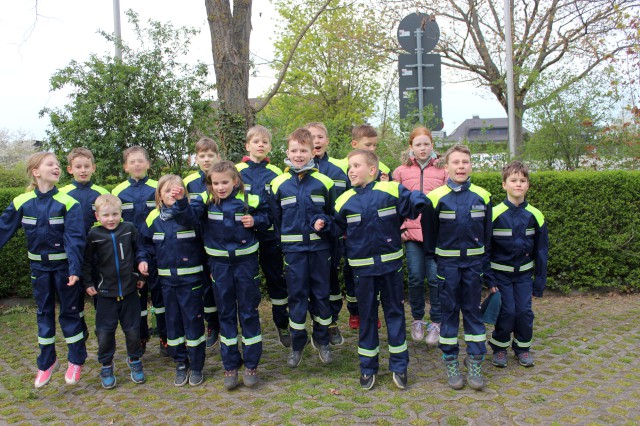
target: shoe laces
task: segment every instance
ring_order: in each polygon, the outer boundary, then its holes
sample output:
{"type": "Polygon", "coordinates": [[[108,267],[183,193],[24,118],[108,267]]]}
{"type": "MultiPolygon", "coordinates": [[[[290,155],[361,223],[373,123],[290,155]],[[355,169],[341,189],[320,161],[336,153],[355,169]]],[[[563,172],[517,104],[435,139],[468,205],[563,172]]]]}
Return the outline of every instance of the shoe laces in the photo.
{"type": "Polygon", "coordinates": [[[290,332],[288,328],[282,328],[284,329],[280,329],[280,334],[284,336],[289,336],[290,334],[290,332]]]}
{"type": "Polygon", "coordinates": [[[495,356],[498,361],[505,361],[507,357],[507,355],[505,351],[500,351],[495,353],[495,356]]]}
{"type": "Polygon", "coordinates": [[[467,367],[471,376],[480,376],[481,374],[481,363],[479,362],[475,362],[474,360],[470,359],[467,363],[467,367]]]}
{"type": "Polygon", "coordinates": [[[459,367],[457,362],[453,361],[451,362],[446,362],[445,364],[447,369],[447,373],[449,377],[455,377],[460,375],[459,367]]]}
{"type": "Polygon", "coordinates": [[[72,373],[71,374],[71,376],[75,376],[81,372],[82,366],[71,363],[69,363],[68,372],[72,373]]]}
{"type": "Polygon", "coordinates": [[[531,356],[530,356],[529,352],[523,352],[518,355],[518,358],[523,361],[529,361],[531,360],[531,356]]]}
{"type": "Polygon", "coordinates": [[[227,377],[233,377],[237,375],[237,370],[227,370],[224,372],[224,376],[227,377]]]}
{"type": "Polygon", "coordinates": [[[135,360],[137,361],[130,361],[131,368],[132,368],[134,372],[140,372],[142,369],[142,364],[140,360],[135,360]]]}
{"type": "Polygon", "coordinates": [[[434,331],[439,333],[440,331],[440,327],[438,324],[434,323],[430,323],[427,328],[427,331],[430,332],[434,331]]]}

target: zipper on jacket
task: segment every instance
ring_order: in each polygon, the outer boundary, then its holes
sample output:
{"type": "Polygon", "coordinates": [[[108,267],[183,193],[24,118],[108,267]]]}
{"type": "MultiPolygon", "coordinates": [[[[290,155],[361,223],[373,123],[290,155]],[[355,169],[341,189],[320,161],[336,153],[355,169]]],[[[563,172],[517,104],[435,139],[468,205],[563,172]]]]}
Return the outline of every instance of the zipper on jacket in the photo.
{"type": "Polygon", "coordinates": [[[121,298],[123,297],[122,292],[122,284],[120,274],[120,268],[118,256],[118,249],[114,232],[110,232],[111,236],[114,250],[116,267],[116,274],[118,278],[118,297],[121,298]]]}

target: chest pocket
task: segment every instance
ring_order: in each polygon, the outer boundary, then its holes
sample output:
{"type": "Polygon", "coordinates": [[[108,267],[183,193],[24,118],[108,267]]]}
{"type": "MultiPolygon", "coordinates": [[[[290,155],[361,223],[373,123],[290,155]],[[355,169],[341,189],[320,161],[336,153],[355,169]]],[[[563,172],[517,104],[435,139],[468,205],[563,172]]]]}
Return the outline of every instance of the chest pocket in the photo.
{"type": "Polygon", "coordinates": [[[483,221],[485,217],[485,214],[486,206],[482,205],[474,205],[471,207],[470,216],[471,218],[476,221],[483,221]]]}
{"type": "Polygon", "coordinates": [[[312,193],[311,198],[312,202],[317,206],[322,207],[325,205],[325,200],[324,196],[320,195],[313,195],[312,193]]]}
{"type": "Polygon", "coordinates": [[[358,227],[362,223],[362,219],[360,214],[351,214],[346,217],[347,226],[350,227],[358,227]]]}
{"type": "Polygon", "coordinates": [[[297,200],[296,196],[292,196],[290,197],[282,198],[280,202],[281,208],[286,209],[288,209],[295,208],[297,204],[297,200]]]}
{"type": "Polygon", "coordinates": [[[447,211],[443,210],[439,212],[439,220],[442,222],[454,222],[456,219],[456,212],[454,211],[447,211]]]}
{"type": "Polygon", "coordinates": [[[397,217],[397,211],[396,207],[389,207],[387,208],[378,210],[378,217],[383,221],[388,221],[395,220],[397,217]]]}

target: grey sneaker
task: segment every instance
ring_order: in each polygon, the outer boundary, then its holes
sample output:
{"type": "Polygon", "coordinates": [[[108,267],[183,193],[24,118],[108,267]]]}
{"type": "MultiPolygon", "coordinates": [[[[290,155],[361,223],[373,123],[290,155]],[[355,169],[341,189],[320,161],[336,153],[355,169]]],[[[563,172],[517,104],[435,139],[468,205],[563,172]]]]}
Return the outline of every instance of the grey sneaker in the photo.
{"type": "Polygon", "coordinates": [[[259,380],[257,373],[257,369],[253,369],[245,368],[245,370],[243,376],[243,381],[244,385],[251,388],[252,387],[256,386],[259,380]]]}
{"type": "Polygon", "coordinates": [[[340,331],[336,322],[334,320],[328,327],[328,332],[329,336],[330,344],[336,346],[342,345],[344,343],[344,339],[340,331]]]}
{"type": "Polygon", "coordinates": [[[400,373],[394,372],[393,373],[392,377],[395,385],[400,389],[405,389],[407,385],[408,381],[407,372],[400,373]]]}
{"type": "Polygon", "coordinates": [[[426,342],[429,347],[433,347],[437,346],[439,342],[440,332],[440,323],[433,323],[433,322],[428,325],[427,330],[426,342]]]}
{"type": "Polygon", "coordinates": [[[223,385],[225,389],[230,390],[234,389],[237,386],[238,382],[238,371],[236,370],[228,370],[224,372],[224,378],[223,385]]]}
{"type": "Polygon", "coordinates": [[[374,386],[375,380],[375,374],[369,375],[364,374],[360,376],[360,384],[361,388],[365,390],[369,390],[374,386]]]}
{"type": "Polygon", "coordinates": [[[332,362],[332,357],[331,350],[329,345],[320,345],[316,344],[317,350],[318,348],[319,357],[322,363],[328,364],[332,362]]]}
{"type": "Polygon", "coordinates": [[[413,320],[411,327],[411,336],[413,340],[413,341],[418,342],[423,340],[424,338],[424,321],[420,320],[413,320]]]}
{"type": "Polygon", "coordinates": [[[442,357],[445,363],[448,379],[448,383],[451,388],[458,390],[464,388],[464,379],[460,373],[459,368],[459,363],[457,355],[444,355],[444,353],[442,357]]]}
{"type": "Polygon", "coordinates": [[[503,368],[507,367],[507,352],[505,351],[499,350],[501,351],[494,351],[493,353],[492,360],[492,364],[497,367],[499,368],[503,368]]]}
{"type": "Polygon", "coordinates": [[[189,385],[192,386],[197,386],[199,385],[203,382],[204,378],[203,373],[200,371],[196,371],[192,370],[189,377],[189,385]]]}
{"type": "Polygon", "coordinates": [[[520,364],[521,365],[527,368],[532,367],[535,365],[534,360],[530,353],[527,350],[526,352],[522,352],[518,354],[516,354],[516,356],[520,364]]]}
{"type": "Polygon", "coordinates": [[[467,355],[464,360],[464,363],[468,371],[467,376],[467,381],[470,387],[476,390],[481,390],[484,386],[484,379],[482,375],[482,363],[484,359],[484,355],[467,355]]]}
{"type": "Polygon", "coordinates": [[[290,331],[287,326],[287,328],[277,328],[279,340],[283,347],[288,348],[291,346],[291,338],[290,331]]]}
{"type": "Polygon", "coordinates": [[[291,368],[295,368],[299,366],[301,362],[303,350],[295,351],[296,350],[291,350],[287,360],[287,365],[291,368]]]}
{"type": "Polygon", "coordinates": [[[174,382],[174,385],[179,387],[183,386],[187,383],[189,379],[189,375],[190,371],[188,366],[183,363],[178,363],[176,366],[176,374],[174,382]]]}

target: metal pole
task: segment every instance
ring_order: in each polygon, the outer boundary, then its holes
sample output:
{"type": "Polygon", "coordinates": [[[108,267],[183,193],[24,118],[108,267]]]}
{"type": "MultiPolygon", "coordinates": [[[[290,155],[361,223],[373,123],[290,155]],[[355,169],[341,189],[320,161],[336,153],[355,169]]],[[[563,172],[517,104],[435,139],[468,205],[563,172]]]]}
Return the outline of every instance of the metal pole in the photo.
{"type": "Polygon", "coordinates": [[[507,107],[508,119],[509,147],[510,157],[514,158],[516,154],[515,113],[514,75],[513,68],[513,50],[512,31],[511,12],[513,8],[510,0],[504,0],[505,39],[506,43],[506,60],[507,82],[507,107]]]}
{"type": "Polygon", "coordinates": [[[417,28],[415,34],[416,32],[417,48],[416,46],[417,63],[418,85],[418,101],[419,119],[419,123],[424,125],[424,98],[423,75],[423,61],[422,63],[423,56],[422,39],[422,35],[423,31],[419,28],[417,28]]]}
{"type": "Polygon", "coordinates": [[[114,25],[115,45],[115,59],[122,60],[121,37],[120,12],[119,0],[113,0],[114,25]]]}

